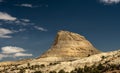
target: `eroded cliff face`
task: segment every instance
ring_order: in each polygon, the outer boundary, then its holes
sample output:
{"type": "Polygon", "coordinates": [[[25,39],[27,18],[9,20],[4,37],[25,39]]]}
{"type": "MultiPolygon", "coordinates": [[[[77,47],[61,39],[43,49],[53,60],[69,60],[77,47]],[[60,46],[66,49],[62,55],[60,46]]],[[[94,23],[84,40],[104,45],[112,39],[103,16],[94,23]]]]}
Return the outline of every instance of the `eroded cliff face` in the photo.
{"type": "Polygon", "coordinates": [[[67,31],[60,31],[58,32],[53,44],[49,50],[43,54],[42,53],[41,58],[48,57],[86,57],[91,55],[100,53],[100,51],[99,51],[87,40],[86,39],[84,36],[79,35],[79,34],[67,31]]]}

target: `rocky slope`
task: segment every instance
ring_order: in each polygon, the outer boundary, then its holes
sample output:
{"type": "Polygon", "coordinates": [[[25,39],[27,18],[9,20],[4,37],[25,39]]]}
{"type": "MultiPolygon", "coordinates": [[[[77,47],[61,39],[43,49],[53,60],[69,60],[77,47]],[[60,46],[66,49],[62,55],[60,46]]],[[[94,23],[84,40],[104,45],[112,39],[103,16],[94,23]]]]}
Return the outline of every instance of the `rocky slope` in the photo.
{"type": "MultiPolygon", "coordinates": [[[[116,51],[115,51],[103,53],[92,55],[91,56],[77,59],[64,60],[60,61],[59,60],[59,58],[55,57],[49,57],[44,58],[44,60],[46,59],[47,61],[44,61],[40,59],[34,59],[26,62],[25,60],[22,64],[21,62],[21,64],[18,62],[7,65],[5,64],[6,65],[2,65],[0,62],[0,73],[4,73],[6,72],[11,73],[15,72],[16,73],[21,73],[22,70],[23,72],[24,73],[34,73],[36,71],[41,71],[43,73],[49,73],[50,71],[54,71],[59,72],[60,70],[64,70],[66,72],[70,72],[76,68],[84,68],[86,66],[90,67],[91,66],[96,66],[100,64],[102,64],[104,66],[114,65],[118,65],[118,69],[116,71],[119,73],[120,71],[120,50],[116,51]],[[54,58],[58,59],[57,61],[49,61],[50,59],[54,59],[54,58]]],[[[114,69],[112,67],[111,71],[113,72],[114,69]]],[[[103,73],[112,73],[108,71],[106,72],[103,73]]]]}
{"type": "Polygon", "coordinates": [[[115,51],[103,53],[97,54],[87,57],[86,57],[79,59],[75,59],[60,61],[56,61],[50,62],[52,61],[45,63],[46,67],[44,69],[43,67],[43,71],[41,68],[41,71],[46,72],[53,71],[57,71],[57,72],[62,69],[66,71],[67,72],[69,72],[75,69],[76,68],[80,68],[78,67],[82,68],[86,65],[87,66],[91,66],[95,64],[96,65],[102,64],[103,65],[114,64],[119,65],[120,63],[120,50],[116,51],[115,51]],[[50,64],[51,63],[53,64],[50,64]]]}
{"type": "Polygon", "coordinates": [[[100,51],[99,51],[87,40],[86,39],[84,36],[79,35],[79,34],[67,31],[60,31],[58,32],[53,44],[49,50],[43,54],[42,53],[41,58],[46,57],[68,57],[66,58],[71,57],[86,57],[91,55],[100,53],[100,51]]]}

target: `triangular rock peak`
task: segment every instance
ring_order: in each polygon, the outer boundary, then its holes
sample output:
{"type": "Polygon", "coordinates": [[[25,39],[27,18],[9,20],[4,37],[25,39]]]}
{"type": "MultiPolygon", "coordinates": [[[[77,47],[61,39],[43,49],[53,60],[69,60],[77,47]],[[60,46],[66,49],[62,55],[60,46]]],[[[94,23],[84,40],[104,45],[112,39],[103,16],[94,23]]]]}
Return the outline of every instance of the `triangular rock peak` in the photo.
{"type": "Polygon", "coordinates": [[[60,31],[58,32],[53,44],[49,50],[43,54],[42,53],[41,58],[48,57],[85,57],[95,54],[97,54],[101,51],[99,51],[87,40],[86,39],[84,36],[79,35],[79,34],[67,31],[60,31]]]}

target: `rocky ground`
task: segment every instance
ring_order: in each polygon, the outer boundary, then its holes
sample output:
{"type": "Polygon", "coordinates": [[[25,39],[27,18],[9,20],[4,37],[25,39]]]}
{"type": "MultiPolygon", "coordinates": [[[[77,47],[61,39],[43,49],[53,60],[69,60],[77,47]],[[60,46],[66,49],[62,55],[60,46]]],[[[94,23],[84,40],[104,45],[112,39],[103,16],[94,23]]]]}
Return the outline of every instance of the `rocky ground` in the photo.
{"type": "MultiPolygon", "coordinates": [[[[0,63],[0,71],[4,73],[6,72],[9,73],[14,73],[12,72],[20,73],[21,70],[24,70],[24,73],[34,73],[36,71],[41,71],[43,73],[49,73],[50,71],[54,71],[59,72],[60,70],[64,70],[66,72],[70,72],[76,68],[84,68],[86,66],[90,67],[94,65],[96,66],[100,64],[104,65],[102,66],[115,65],[120,65],[120,50],[117,51],[109,52],[98,54],[83,58],[77,58],[71,59],[73,58],[69,59],[71,58],[67,59],[64,59],[56,57],[56,58],[54,57],[44,58],[29,60],[22,62],[23,61],[15,62],[11,62],[11,65],[9,62],[8,66],[6,63],[0,63]]],[[[115,71],[119,72],[120,71],[119,69],[117,70],[113,69],[115,70],[107,71],[104,73],[109,73],[114,71],[115,73],[115,71]]]]}

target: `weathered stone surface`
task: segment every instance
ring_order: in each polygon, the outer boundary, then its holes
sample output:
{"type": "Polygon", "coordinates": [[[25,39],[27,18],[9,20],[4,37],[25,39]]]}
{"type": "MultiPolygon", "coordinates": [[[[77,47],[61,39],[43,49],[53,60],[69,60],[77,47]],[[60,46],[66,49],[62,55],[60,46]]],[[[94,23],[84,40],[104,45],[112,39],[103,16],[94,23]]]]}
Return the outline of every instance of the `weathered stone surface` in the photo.
{"type": "Polygon", "coordinates": [[[84,36],[79,35],[79,34],[67,31],[60,31],[58,32],[53,44],[49,50],[43,54],[42,53],[41,58],[46,57],[86,57],[90,55],[97,54],[100,52],[101,51],[99,51],[87,40],[86,39],[84,36]]]}

